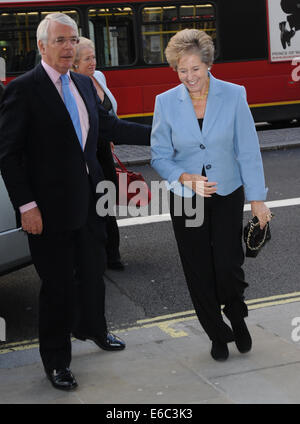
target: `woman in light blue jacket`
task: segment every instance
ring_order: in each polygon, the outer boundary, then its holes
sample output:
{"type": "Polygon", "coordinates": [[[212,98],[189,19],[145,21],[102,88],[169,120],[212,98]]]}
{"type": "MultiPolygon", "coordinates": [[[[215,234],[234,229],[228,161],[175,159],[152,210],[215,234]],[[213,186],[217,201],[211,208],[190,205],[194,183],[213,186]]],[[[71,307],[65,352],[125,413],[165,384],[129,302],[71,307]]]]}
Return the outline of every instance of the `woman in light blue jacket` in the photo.
{"type": "Polygon", "coordinates": [[[216,79],[210,72],[214,55],[214,47],[211,37],[204,32],[194,29],[186,29],[179,32],[171,38],[165,52],[169,64],[176,71],[182,84],[157,96],[151,135],[152,166],[166,181],[171,190],[170,199],[170,212],[183,268],[194,306],[200,322],[212,342],[211,355],[216,360],[226,360],[229,354],[227,343],[234,341],[242,354],[251,350],[252,341],[244,319],[248,314],[247,307],[244,301],[244,291],[248,284],[244,281],[242,235],[244,195],[251,204],[252,214],[257,216],[262,229],[271,218],[270,211],[264,203],[267,193],[259,144],[253,119],[246,100],[246,93],[244,87],[216,79]],[[184,212],[184,200],[190,198],[194,209],[198,198],[204,198],[204,220],[201,226],[187,227],[186,222],[189,218],[184,212]],[[231,328],[222,320],[221,305],[225,305],[223,311],[231,323],[231,328]],[[179,199],[183,213],[177,214],[175,209],[179,199]]]}
{"type": "MultiPolygon", "coordinates": [[[[79,37],[79,44],[77,45],[73,68],[77,72],[89,76],[92,80],[103,106],[109,113],[117,116],[117,102],[113,95],[107,86],[106,79],[103,73],[96,70],[96,60],[94,43],[90,40],[84,37],[79,37]]],[[[107,264],[108,268],[116,270],[124,270],[124,265],[121,260],[119,248],[120,240],[119,230],[115,216],[107,216],[107,245],[106,249],[107,257],[107,264]]],[[[117,182],[117,177],[115,174],[112,179],[117,182]]],[[[114,149],[114,145],[113,142],[110,143],[112,150],[114,149]]],[[[101,164],[104,169],[105,164],[101,164]]]]}

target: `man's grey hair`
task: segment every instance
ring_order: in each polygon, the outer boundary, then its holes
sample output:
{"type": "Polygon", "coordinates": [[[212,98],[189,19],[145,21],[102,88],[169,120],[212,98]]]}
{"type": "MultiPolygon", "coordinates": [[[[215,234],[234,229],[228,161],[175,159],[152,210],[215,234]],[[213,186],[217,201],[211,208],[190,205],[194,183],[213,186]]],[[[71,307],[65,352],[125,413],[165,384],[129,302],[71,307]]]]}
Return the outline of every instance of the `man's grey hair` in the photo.
{"type": "Polygon", "coordinates": [[[51,21],[58,22],[64,25],[72,27],[76,32],[77,37],[78,35],[78,28],[76,22],[69,16],[65,14],[61,13],[50,13],[42,20],[38,26],[36,35],[37,37],[37,42],[41,41],[46,44],[47,44],[48,40],[48,31],[49,25],[51,21]]]}

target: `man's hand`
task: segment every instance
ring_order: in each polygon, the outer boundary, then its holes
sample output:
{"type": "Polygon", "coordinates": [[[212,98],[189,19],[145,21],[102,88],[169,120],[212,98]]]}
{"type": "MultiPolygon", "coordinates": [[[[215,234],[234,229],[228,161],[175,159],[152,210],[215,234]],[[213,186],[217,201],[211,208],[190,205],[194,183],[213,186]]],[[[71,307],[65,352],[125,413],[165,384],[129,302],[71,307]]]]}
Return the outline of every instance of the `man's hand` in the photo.
{"type": "Polygon", "coordinates": [[[29,234],[41,234],[43,230],[43,226],[42,217],[40,211],[38,207],[35,207],[23,213],[21,213],[21,219],[22,229],[29,234]]]}

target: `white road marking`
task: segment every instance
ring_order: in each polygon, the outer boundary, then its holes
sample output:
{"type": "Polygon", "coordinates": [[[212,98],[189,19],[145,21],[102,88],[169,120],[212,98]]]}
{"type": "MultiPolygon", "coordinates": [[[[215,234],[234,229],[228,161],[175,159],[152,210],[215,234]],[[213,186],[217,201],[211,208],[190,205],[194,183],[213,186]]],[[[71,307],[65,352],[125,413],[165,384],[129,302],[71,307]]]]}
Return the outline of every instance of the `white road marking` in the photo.
{"type": "MultiPolygon", "coordinates": [[[[119,228],[120,227],[139,225],[142,225],[152,223],[162,222],[172,220],[169,213],[164,214],[152,215],[135,217],[129,218],[119,219],[117,220],[119,228]]],[[[295,198],[279,200],[265,202],[268,207],[272,209],[273,208],[284,207],[291,206],[300,205],[300,196],[299,198],[295,198]]],[[[251,211],[251,204],[245,204],[244,211],[251,211]]]]}

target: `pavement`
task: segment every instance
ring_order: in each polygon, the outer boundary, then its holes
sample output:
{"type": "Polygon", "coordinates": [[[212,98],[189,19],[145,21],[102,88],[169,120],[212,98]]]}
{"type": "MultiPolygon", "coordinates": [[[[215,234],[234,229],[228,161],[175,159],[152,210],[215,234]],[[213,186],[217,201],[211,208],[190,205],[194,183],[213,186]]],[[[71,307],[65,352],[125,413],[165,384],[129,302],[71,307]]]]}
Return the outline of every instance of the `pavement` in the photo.
{"type": "MultiPolygon", "coordinates": [[[[196,318],[194,311],[190,311],[141,320],[131,327],[114,332],[125,340],[127,346],[124,351],[110,352],[100,350],[93,342],[72,341],[73,357],[71,368],[79,384],[78,389],[72,392],[65,392],[54,389],[46,378],[41,363],[37,344],[0,344],[0,404],[102,404],[105,408],[105,417],[114,421],[125,416],[122,411],[126,410],[132,422],[150,422],[153,418],[152,414],[173,414],[174,420],[180,411],[189,420],[194,406],[204,404],[300,404],[300,292],[247,301],[250,314],[246,320],[253,339],[253,347],[250,353],[240,354],[233,342],[229,344],[230,355],[227,361],[221,362],[214,361],[210,355],[211,344],[196,318]],[[157,405],[156,410],[145,409],[141,412],[143,406],[157,405]],[[171,409],[166,409],[167,405],[172,405],[171,409]],[[190,404],[191,412],[187,409],[190,404]]],[[[276,134],[258,132],[262,149],[289,148],[300,144],[300,128],[289,130],[276,130],[276,134]]],[[[149,163],[149,147],[116,146],[117,154],[126,164],[149,163]]]]}
{"type": "Polygon", "coordinates": [[[144,320],[133,327],[114,332],[126,341],[127,346],[124,351],[110,352],[100,350],[91,342],[73,341],[73,357],[71,368],[79,384],[78,390],[71,392],[65,392],[54,389],[46,378],[40,360],[37,346],[24,346],[22,351],[12,347],[10,351],[0,353],[0,404],[104,404],[109,411],[116,405],[132,404],[138,411],[138,405],[170,405],[223,404],[300,404],[300,298],[299,293],[285,303],[273,305],[273,301],[252,304],[247,323],[253,339],[253,347],[250,353],[244,354],[239,353],[234,343],[229,344],[229,358],[224,362],[217,362],[210,357],[210,342],[200,325],[193,312],[154,319],[144,320]]]}

